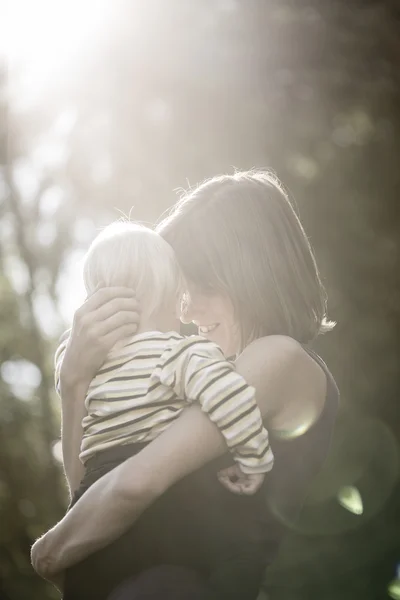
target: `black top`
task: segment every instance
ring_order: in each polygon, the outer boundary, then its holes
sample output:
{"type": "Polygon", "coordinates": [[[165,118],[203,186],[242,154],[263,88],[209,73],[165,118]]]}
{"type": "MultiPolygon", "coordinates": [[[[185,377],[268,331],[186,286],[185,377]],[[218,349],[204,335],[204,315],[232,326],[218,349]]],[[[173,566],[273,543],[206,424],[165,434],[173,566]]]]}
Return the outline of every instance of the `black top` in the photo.
{"type": "MultiPolygon", "coordinates": [[[[232,494],[221,485],[216,476],[219,469],[232,464],[231,454],[221,457],[188,476],[173,486],[146,511],[127,533],[103,550],[98,552],[67,572],[66,599],[106,598],[110,589],[127,576],[158,564],[173,564],[193,567],[203,574],[218,591],[220,598],[255,600],[267,567],[274,559],[285,531],[283,522],[296,517],[306,496],[309,485],[321,468],[328,452],[338,408],[339,393],[333,378],[325,364],[313,351],[305,348],[323,369],[327,377],[327,393],[324,407],[317,421],[303,434],[288,440],[279,439],[270,432],[270,441],[275,459],[272,471],[267,474],[261,490],[251,497],[232,494]]],[[[114,449],[100,454],[90,461],[89,469],[74,499],[74,503],[94,481],[130,456],[137,453],[144,446],[137,444],[114,449]]]]}

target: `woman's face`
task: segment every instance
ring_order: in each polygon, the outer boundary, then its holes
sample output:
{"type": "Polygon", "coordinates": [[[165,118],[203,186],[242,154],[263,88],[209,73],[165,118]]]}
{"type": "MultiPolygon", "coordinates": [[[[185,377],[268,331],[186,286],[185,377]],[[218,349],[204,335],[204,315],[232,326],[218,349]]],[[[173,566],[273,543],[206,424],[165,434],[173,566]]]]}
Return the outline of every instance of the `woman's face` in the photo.
{"type": "Polygon", "coordinates": [[[181,307],[181,321],[186,324],[193,322],[198,328],[200,335],[216,343],[222,350],[227,358],[235,355],[239,352],[240,344],[240,327],[235,317],[233,304],[228,296],[218,292],[206,292],[199,290],[194,284],[188,284],[184,300],[181,307]]]}

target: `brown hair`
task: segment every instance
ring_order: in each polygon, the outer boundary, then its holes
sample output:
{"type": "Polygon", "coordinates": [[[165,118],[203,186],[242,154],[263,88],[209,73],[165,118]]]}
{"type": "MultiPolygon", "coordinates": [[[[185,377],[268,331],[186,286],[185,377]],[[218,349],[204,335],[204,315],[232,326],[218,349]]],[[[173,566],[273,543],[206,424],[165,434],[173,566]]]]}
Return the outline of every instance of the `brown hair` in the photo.
{"type": "Polygon", "coordinates": [[[271,334],[287,335],[303,343],[309,342],[320,333],[330,330],[335,324],[326,320],[326,294],[320,279],[312,249],[302,226],[281,183],[270,172],[251,171],[213,177],[184,195],[158,227],[158,231],[174,249],[185,277],[203,290],[226,292],[233,303],[242,331],[241,345],[242,349],[254,339],[271,334]]]}

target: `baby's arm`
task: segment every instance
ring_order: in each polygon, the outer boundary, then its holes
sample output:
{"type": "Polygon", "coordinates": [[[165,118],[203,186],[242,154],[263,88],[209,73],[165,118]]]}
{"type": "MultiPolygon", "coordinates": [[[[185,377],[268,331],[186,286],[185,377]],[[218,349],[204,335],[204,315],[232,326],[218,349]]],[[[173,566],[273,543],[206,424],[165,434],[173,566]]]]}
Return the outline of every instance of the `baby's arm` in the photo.
{"type": "Polygon", "coordinates": [[[213,343],[198,336],[193,336],[180,342],[164,354],[160,378],[163,384],[173,388],[177,395],[185,398],[190,402],[198,401],[202,409],[219,428],[242,473],[262,482],[262,475],[270,470],[273,464],[273,456],[269,443],[268,434],[263,425],[260,411],[255,400],[255,390],[237,373],[233,364],[226,360],[220,348],[213,343]]]}
{"type": "Polygon", "coordinates": [[[55,385],[57,393],[60,395],[62,408],[61,415],[61,436],[64,472],[67,480],[71,497],[78,487],[83,475],[84,467],[79,458],[80,448],[83,434],[82,423],[83,418],[87,413],[84,400],[87,392],[86,385],[80,389],[74,388],[69,389],[68,386],[62,386],[62,379],[60,375],[63,360],[69,339],[69,335],[64,335],[56,352],[55,357],[55,385]]]}

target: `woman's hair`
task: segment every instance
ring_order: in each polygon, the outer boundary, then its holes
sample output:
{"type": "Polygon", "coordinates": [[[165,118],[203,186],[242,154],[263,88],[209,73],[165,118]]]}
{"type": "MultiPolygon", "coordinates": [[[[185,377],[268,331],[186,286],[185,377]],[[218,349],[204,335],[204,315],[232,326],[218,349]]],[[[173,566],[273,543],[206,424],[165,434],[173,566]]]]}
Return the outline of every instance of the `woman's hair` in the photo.
{"type": "Polygon", "coordinates": [[[127,221],[117,221],[104,228],[93,241],[85,257],[83,269],[84,281],[87,293],[91,294],[99,284],[106,286],[125,286],[134,289],[143,309],[143,313],[148,317],[156,314],[173,302],[175,306],[182,289],[181,271],[171,246],[156,232],[142,225],[127,221]]]}
{"type": "Polygon", "coordinates": [[[233,303],[242,332],[241,343],[242,348],[256,338],[273,334],[287,335],[303,343],[309,342],[320,333],[330,330],[335,324],[326,320],[326,294],[320,279],[312,249],[302,226],[281,183],[274,175],[268,172],[250,171],[215,177],[190,190],[172,209],[169,215],[158,226],[157,230],[173,248],[186,279],[204,291],[215,291],[226,293],[233,303]]]}

